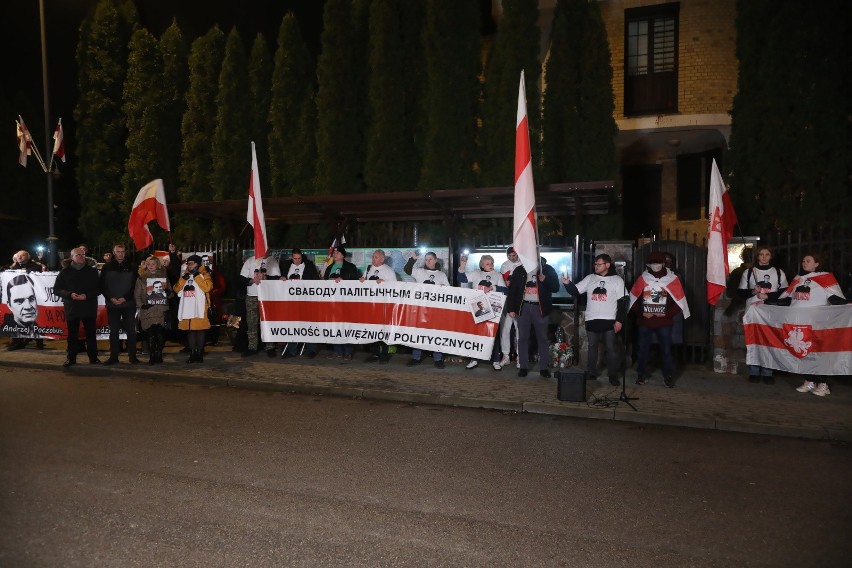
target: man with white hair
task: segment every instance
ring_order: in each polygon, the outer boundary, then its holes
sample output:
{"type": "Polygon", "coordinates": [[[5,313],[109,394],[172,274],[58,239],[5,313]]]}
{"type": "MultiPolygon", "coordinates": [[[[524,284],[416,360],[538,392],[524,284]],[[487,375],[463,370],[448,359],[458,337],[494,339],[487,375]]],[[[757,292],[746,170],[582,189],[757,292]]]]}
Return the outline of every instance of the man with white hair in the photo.
{"type": "Polygon", "coordinates": [[[79,339],[79,328],[82,323],[86,337],[86,348],[90,363],[99,364],[96,337],[96,323],[99,289],[99,280],[98,271],[88,263],[83,248],[77,247],[71,251],[70,263],[59,272],[54,284],[54,293],[63,300],[68,331],[68,344],[67,358],[62,366],[69,367],[75,364],[80,344],[79,339]]]}

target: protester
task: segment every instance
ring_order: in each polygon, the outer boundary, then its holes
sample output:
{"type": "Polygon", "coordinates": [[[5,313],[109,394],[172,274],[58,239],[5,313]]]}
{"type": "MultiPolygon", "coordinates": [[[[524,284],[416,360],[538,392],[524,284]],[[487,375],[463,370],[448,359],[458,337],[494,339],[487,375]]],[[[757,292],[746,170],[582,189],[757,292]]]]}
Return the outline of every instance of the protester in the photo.
{"type": "Polygon", "coordinates": [[[652,340],[655,336],[659,343],[663,365],[664,384],[671,389],[675,386],[674,365],[671,348],[672,342],[672,331],[675,315],[682,312],[685,319],[690,315],[682,285],[676,274],[665,267],[665,254],[658,251],[651,253],[646,262],[646,269],[633,285],[630,294],[630,310],[636,314],[639,331],[639,347],[636,384],[645,385],[648,379],[646,368],[650,354],[652,340]]]}
{"type": "Polygon", "coordinates": [[[263,347],[268,351],[272,351],[270,357],[274,356],[275,345],[271,343],[264,346],[260,340],[259,335],[260,316],[258,302],[258,287],[263,280],[281,277],[278,261],[273,257],[262,257],[252,256],[245,261],[240,272],[240,284],[246,288],[245,302],[246,306],[246,324],[248,344],[243,356],[252,356],[258,353],[259,348],[263,347]]]}
{"type": "MultiPolygon", "coordinates": [[[[323,268],[322,274],[323,280],[332,280],[338,283],[344,280],[358,280],[361,275],[356,266],[352,263],[346,260],[346,249],[342,246],[337,246],[333,249],[332,256],[332,261],[323,268]]],[[[331,353],[328,358],[340,358],[345,361],[352,361],[354,348],[352,344],[333,344],[331,353]]]]}
{"type": "Polygon", "coordinates": [[[14,254],[12,258],[13,262],[8,268],[8,270],[22,270],[28,273],[33,272],[41,272],[46,270],[45,265],[31,258],[29,252],[25,250],[20,250],[14,254]]]}
{"type": "Polygon", "coordinates": [[[506,309],[511,317],[517,317],[519,354],[519,377],[526,377],[529,369],[529,353],[531,332],[535,333],[538,346],[539,373],[542,378],[550,378],[549,362],[550,358],[547,330],[548,318],[552,310],[552,294],[559,290],[559,279],[554,269],[548,265],[544,257],[540,257],[540,267],[528,273],[523,265],[517,266],[511,277],[506,309]]]}
{"type": "Polygon", "coordinates": [[[174,286],[174,291],[179,295],[178,320],[180,329],[185,330],[190,354],[187,363],[203,363],[203,351],[205,339],[205,332],[211,327],[207,314],[209,306],[209,293],[213,286],[211,276],[203,265],[200,255],[192,255],[186,259],[186,271],[174,286]]]}
{"type": "Polygon", "coordinates": [[[125,330],[129,363],[134,364],[139,363],[136,352],[136,322],[135,317],[137,306],[135,299],[135,286],[138,274],[135,266],[127,257],[125,244],[118,243],[113,246],[113,259],[102,267],[100,278],[100,289],[105,298],[110,330],[109,338],[110,344],[110,357],[104,362],[104,366],[118,363],[118,356],[121,350],[120,330],[125,330]]]}
{"type": "MultiPolygon", "coordinates": [[[[738,295],[746,301],[747,308],[759,301],[774,300],[778,298],[782,292],[788,285],[786,274],[773,264],[773,254],[770,248],[762,246],[757,249],[757,261],[743,272],[739,284],[738,295]]],[[[749,383],[759,383],[762,379],[765,384],[774,384],[773,369],[749,364],[749,383]]]]}
{"type": "Polygon", "coordinates": [[[621,365],[615,344],[615,336],[621,331],[626,318],[627,298],[624,280],[615,272],[611,257],[607,254],[600,254],[594,258],[594,273],[587,276],[575,285],[566,275],[561,280],[567,292],[575,297],[585,293],[587,297],[585,316],[585,326],[587,334],[588,352],[587,370],[591,377],[597,378],[598,354],[598,345],[603,341],[606,352],[608,377],[611,385],[617,386],[621,384],[618,376],[621,365]]]}
{"type": "MultiPolygon", "coordinates": [[[[823,263],[822,257],[816,254],[806,254],[802,259],[800,272],[780,295],[776,303],[796,307],[814,307],[830,305],[845,305],[847,301],[836,279],[832,273],[818,270],[823,263]]],[[[796,391],[804,393],[809,392],[818,396],[826,396],[831,393],[825,376],[808,376],[796,391]]]]}
{"type": "Polygon", "coordinates": [[[167,277],[165,269],[157,256],[151,255],[145,259],[138,271],[138,278],[135,285],[135,301],[140,306],[139,319],[141,330],[147,333],[147,344],[149,356],[149,364],[163,363],[162,354],[165,341],[165,330],[166,322],[170,321],[169,299],[173,294],[171,287],[167,285],[167,277]],[[153,280],[152,291],[148,292],[148,280],[153,280]]]}
{"type": "MultiPolygon", "coordinates": [[[[513,348],[517,357],[518,352],[517,345],[518,336],[516,320],[508,315],[504,310],[500,324],[499,334],[502,357],[499,363],[502,368],[510,364],[510,359],[513,348]],[[515,339],[514,344],[511,339],[513,327],[515,332],[515,339]]],[[[503,277],[507,287],[510,285],[510,281],[511,275],[517,267],[521,264],[518,256],[512,245],[506,250],[507,260],[500,266],[500,272],[503,277]]]]}
{"type": "MultiPolygon", "coordinates": [[[[449,282],[445,273],[441,270],[436,253],[430,251],[424,254],[424,266],[415,266],[420,257],[415,249],[403,269],[405,273],[413,277],[417,283],[442,286],[449,286],[449,282]]],[[[411,358],[406,364],[408,366],[415,366],[421,364],[422,353],[422,349],[412,349],[411,358]]],[[[444,368],[445,366],[442,353],[438,351],[433,351],[432,356],[433,362],[436,368],[444,368]]]]}
{"type": "Polygon", "coordinates": [[[210,275],[213,283],[213,287],[210,293],[210,308],[208,312],[208,317],[211,323],[211,328],[206,332],[205,344],[217,345],[219,339],[221,324],[223,300],[226,290],[226,281],[222,271],[215,267],[213,256],[207,253],[201,253],[202,264],[210,275]]]}
{"type": "Polygon", "coordinates": [[[86,339],[85,344],[90,364],[99,364],[96,336],[96,323],[98,300],[100,293],[99,276],[97,270],[87,263],[84,249],[77,247],[71,251],[69,265],[60,271],[55,281],[53,292],[63,300],[64,310],[68,334],[67,357],[62,366],[69,367],[75,364],[80,345],[79,338],[79,326],[83,325],[86,339]]]}
{"type": "MultiPolygon", "coordinates": [[[[366,268],[365,273],[358,279],[363,283],[368,281],[373,282],[379,285],[386,281],[398,281],[397,276],[393,269],[385,263],[386,257],[385,252],[381,249],[377,249],[372,253],[371,265],[366,268]]],[[[365,360],[369,363],[377,362],[381,364],[386,364],[389,360],[389,354],[388,345],[384,342],[376,342],[370,345],[371,355],[365,360]]]]}
{"type": "MultiPolygon", "coordinates": [[[[503,293],[507,293],[507,286],[502,274],[494,269],[494,258],[490,255],[484,255],[480,258],[479,269],[470,272],[466,272],[468,256],[462,254],[459,265],[457,279],[460,284],[469,283],[486,294],[494,291],[503,293]]],[[[495,372],[501,370],[499,350],[499,344],[495,340],[490,361],[495,372]]],[[[479,361],[471,358],[466,365],[466,370],[474,369],[479,365],[479,361]]]]}
{"type": "MultiPolygon", "coordinates": [[[[291,253],[291,257],[281,265],[281,273],[280,280],[284,281],[291,280],[307,280],[311,281],[320,280],[319,273],[315,265],[311,260],[307,259],[299,248],[294,248],[291,253]]],[[[289,342],[281,355],[282,358],[291,358],[299,356],[300,354],[310,359],[316,357],[318,353],[318,345],[315,343],[307,343],[289,342]]],[[[274,355],[273,350],[266,353],[274,355]]]]}

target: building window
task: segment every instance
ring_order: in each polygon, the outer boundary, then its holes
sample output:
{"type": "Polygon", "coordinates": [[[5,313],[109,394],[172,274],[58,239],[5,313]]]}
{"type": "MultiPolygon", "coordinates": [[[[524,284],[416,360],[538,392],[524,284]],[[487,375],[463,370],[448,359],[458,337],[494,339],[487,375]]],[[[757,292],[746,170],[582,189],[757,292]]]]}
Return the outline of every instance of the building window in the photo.
{"type": "Polygon", "coordinates": [[[677,112],[678,27],[679,4],[673,3],[625,10],[625,116],[671,113],[677,112]]]}
{"type": "Polygon", "coordinates": [[[708,214],[709,196],[712,162],[715,158],[717,164],[721,164],[721,149],[695,154],[684,154],[677,156],[677,219],[681,221],[696,220],[706,218],[708,214]]]}

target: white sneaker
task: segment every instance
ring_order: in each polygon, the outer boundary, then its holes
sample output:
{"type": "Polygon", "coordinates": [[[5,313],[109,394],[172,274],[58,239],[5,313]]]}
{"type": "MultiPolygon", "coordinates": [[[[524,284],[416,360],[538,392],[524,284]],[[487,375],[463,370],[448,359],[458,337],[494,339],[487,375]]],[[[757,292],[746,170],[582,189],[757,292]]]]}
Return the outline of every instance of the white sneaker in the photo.
{"type": "Polygon", "coordinates": [[[806,380],[801,386],[796,389],[799,392],[804,393],[808,392],[812,392],[816,386],[814,382],[806,380]]]}
{"type": "Polygon", "coordinates": [[[472,369],[478,366],[478,364],[479,364],[477,360],[470,360],[466,366],[466,369],[472,369]]]}
{"type": "Polygon", "coordinates": [[[509,365],[510,361],[510,359],[508,356],[504,356],[499,363],[499,364],[501,367],[509,365]]]}
{"type": "Polygon", "coordinates": [[[810,392],[813,394],[819,396],[825,396],[830,394],[830,391],[828,387],[827,383],[820,383],[810,392]]]}
{"type": "Polygon", "coordinates": [[[521,368],[519,360],[519,358],[516,362],[516,368],[520,369],[521,368]]]}
{"type": "Polygon", "coordinates": [[[497,362],[493,362],[493,364],[492,364],[495,371],[499,371],[503,368],[502,367],[501,363],[497,362]]]}

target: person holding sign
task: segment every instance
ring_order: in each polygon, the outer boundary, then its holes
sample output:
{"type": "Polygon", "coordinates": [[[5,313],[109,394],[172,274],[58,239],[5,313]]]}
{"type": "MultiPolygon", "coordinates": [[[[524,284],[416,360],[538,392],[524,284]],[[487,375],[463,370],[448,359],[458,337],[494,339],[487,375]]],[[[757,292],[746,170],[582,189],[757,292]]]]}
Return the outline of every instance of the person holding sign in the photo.
{"type": "MultiPolygon", "coordinates": [[[[474,289],[478,289],[487,295],[493,291],[507,293],[507,286],[502,274],[494,269],[494,258],[490,255],[484,255],[480,258],[479,269],[468,272],[466,271],[468,259],[468,255],[464,254],[460,257],[457,279],[460,284],[471,283],[474,289]]],[[[499,351],[499,343],[495,341],[491,359],[492,366],[495,371],[501,370],[499,351]]],[[[474,369],[479,365],[479,361],[475,359],[470,359],[465,369],[474,369]]]]}
{"type": "MultiPolygon", "coordinates": [[[[433,252],[426,252],[424,256],[424,266],[421,267],[415,266],[419,258],[418,251],[415,249],[403,269],[406,274],[410,275],[419,283],[443,286],[449,286],[448,276],[439,268],[437,254],[433,252]]],[[[413,366],[421,364],[422,350],[418,349],[412,349],[411,358],[406,364],[408,366],[413,366]]],[[[444,368],[443,354],[437,351],[433,351],[432,356],[435,367],[440,368],[444,368]]]]}
{"type": "MultiPolygon", "coordinates": [[[[358,279],[363,283],[369,281],[372,283],[380,284],[386,281],[398,281],[396,273],[389,265],[385,263],[386,257],[385,252],[380,249],[376,249],[372,255],[371,265],[367,267],[364,274],[358,279]]],[[[371,355],[367,358],[366,362],[371,363],[377,362],[381,364],[386,364],[389,360],[389,352],[388,345],[383,342],[376,342],[370,345],[371,351],[371,355]]]]}
{"type": "Polygon", "coordinates": [[[157,256],[151,255],[143,262],[138,271],[139,277],[136,282],[135,293],[136,302],[140,306],[139,319],[141,329],[148,334],[147,342],[150,365],[163,362],[162,357],[162,352],[165,341],[164,334],[166,321],[169,321],[169,298],[174,294],[168,285],[166,270],[157,256]]]}
{"type": "Polygon", "coordinates": [[[187,363],[203,363],[203,351],[206,330],[211,326],[207,313],[209,306],[209,294],[213,286],[212,278],[202,264],[202,258],[198,255],[192,255],[186,259],[186,271],[180,278],[174,288],[180,299],[178,310],[179,329],[187,331],[187,343],[191,353],[187,363]]]}

